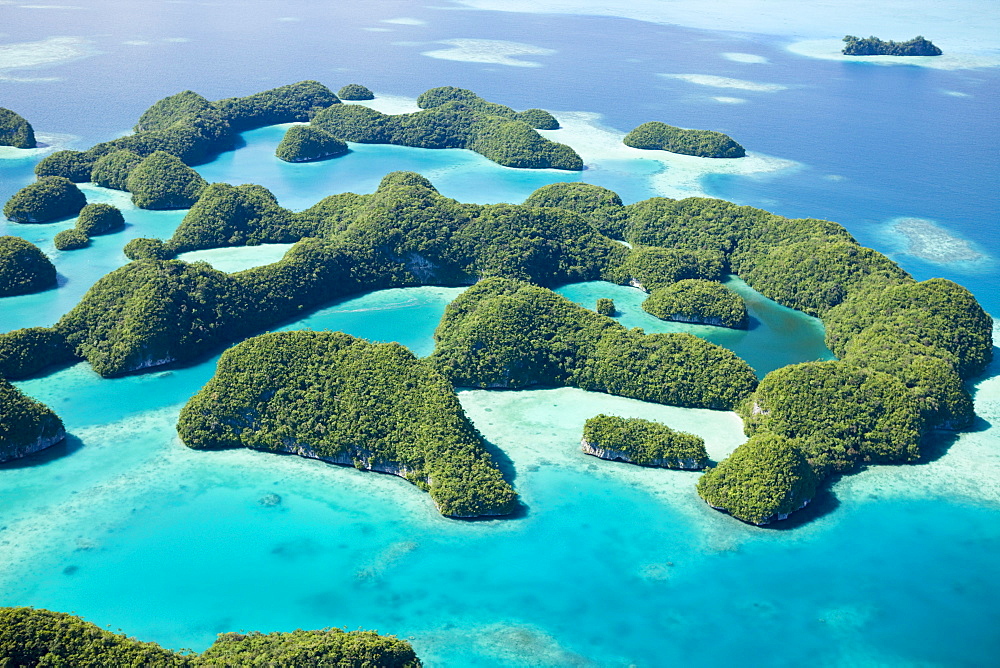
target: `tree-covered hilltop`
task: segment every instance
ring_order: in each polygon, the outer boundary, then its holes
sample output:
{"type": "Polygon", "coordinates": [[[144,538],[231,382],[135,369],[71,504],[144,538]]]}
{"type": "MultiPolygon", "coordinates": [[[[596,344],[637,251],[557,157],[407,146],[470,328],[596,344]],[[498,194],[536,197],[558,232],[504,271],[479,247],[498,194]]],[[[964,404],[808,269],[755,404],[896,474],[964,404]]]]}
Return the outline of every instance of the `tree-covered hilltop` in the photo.
{"type": "Polygon", "coordinates": [[[339,105],[326,108],[314,117],[312,124],[343,140],[361,143],[381,143],[428,148],[463,148],[473,150],[502,165],[516,168],[583,170],[583,161],[570,147],[542,138],[531,124],[552,125],[535,110],[523,118],[510,108],[483,100],[470,91],[446,87],[427,91],[417,99],[422,111],[408,114],[388,115],[362,105],[339,105]]]}
{"type": "Polygon", "coordinates": [[[428,89],[417,98],[417,106],[425,110],[444,106],[452,102],[458,102],[468,109],[487,115],[522,121],[536,129],[554,130],[559,128],[558,122],[549,112],[535,108],[518,112],[507,106],[486,101],[471,90],[448,86],[428,89]]]}
{"type": "Polygon", "coordinates": [[[0,236],[0,297],[27,294],[48,289],[56,285],[56,269],[52,263],[37,246],[19,237],[9,236],[0,236]]]}
{"type": "Polygon", "coordinates": [[[744,522],[762,525],[787,518],[790,514],[806,505],[813,498],[819,482],[796,441],[767,431],[753,436],[716,467],[708,469],[697,482],[698,494],[714,508],[725,511],[744,522]]]}
{"type": "Polygon", "coordinates": [[[90,237],[108,234],[122,230],[125,226],[124,216],[118,208],[112,205],[104,203],[94,203],[86,205],[81,211],[75,227],[90,237]]]}
{"type": "Polygon", "coordinates": [[[640,465],[694,470],[704,468],[709,462],[703,439],[692,434],[675,431],[664,424],[637,418],[625,418],[600,414],[585,422],[581,445],[584,452],[605,459],[621,461],[640,465]]]}
{"type": "Polygon", "coordinates": [[[881,55],[904,56],[942,56],[942,50],[924,37],[918,36],[906,42],[885,41],[873,36],[866,38],[861,38],[847,34],[843,39],[845,45],[842,51],[844,55],[864,56],[881,55]]]}
{"type": "Polygon", "coordinates": [[[721,280],[725,263],[724,255],[720,252],[712,250],[688,250],[658,247],[637,247],[630,251],[621,265],[611,269],[610,276],[614,282],[650,292],[675,283],[680,280],[701,279],[712,281],[721,280]]]}
{"type": "Polygon", "coordinates": [[[62,251],[80,249],[89,246],[90,237],[75,227],[70,229],[61,231],[54,236],[53,241],[55,248],[62,251]]]}
{"type": "Polygon", "coordinates": [[[17,113],[9,109],[0,107],[0,146],[10,146],[23,149],[36,148],[36,141],[33,129],[30,123],[17,113]]]}
{"type": "Polygon", "coordinates": [[[596,303],[596,312],[601,315],[611,317],[615,315],[616,309],[613,299],[607,298],[599,298],[596,303]]]}
{"type": "Polygon", "coordinates": [[[54,176],[41,178],[17,191],[6,203],[3,210],[4,215],[10,220],[17,223],[44,223],[76,216],[86,204],[86,198],[76,185],[63,177],[54,176]]]}
{"type": "Polygon", "coordinates": [[[534,191],[524,202],[526,206],[563,208],[581,214],[601,233],[616,239],[622,238],[625,221],[625,213],[621,198],[611,190],[591,184],[574,182],[549,184],[534,191]]]}
{"type": "Polygon", "coordinates": [[[746,307],[741,297],[720,283],[701,279],[685,279],[672,284],[655,289],[642,304],[643,310],[663,320],[687,322],[741,329],[747,328],[748,319],[746,307]]]}
{"type": "Polygon", "coordinates": [[[280,666],[287,668],[419,668],[421,664],[408,642],[369,631],[344,631],[336,628],[311,631],[298,630],[288,633],[224,633],[202,654],[170,651],[159,645],[105,630],[74,615],[25,607],[2,607],[0,611],[0,659],[10,668],[53,666],[80,668],[130,667],[157,668],[194,668],[198,666],[280,666]]]}
{"type": "Polygon", "coordinates": [[[224,352],[214,377],[182,410],[177,429],[186,446],[201,449],[243,447],[274,452],[288,452],[401,476],[428,492],[443,515],[457,517],[472,517],[510,514],[516,506],[516,495],[492,460],[478,432],[467,419],[449,382],[429,364],[396,343],[374,344],[337,332],[295,332],[268,333],[248,340],[224,352]]]}
{"type": "Polygon", "coordinates": [[[313,125],[294,125],[287,130],[275,153],[278,158],[287,162],[302,162],[322,160],[346,154],[349,150],[347,144],[323,129],[313,125]]]}
{"type": "Polygon", "coordinates": [[[130,171],[126,184],[132,195],[133,202],[137,207],[147,209],[177,209],[188,208],[196,202],[200,193],[209,184],[195,171],[186,165],[177,157],[167,152],[157,151],[146,157],[130,171]]]}
{"type": "Polygon", "coordinates": [[[6,380],[0,377],[0,457],[0,463],[19,458],[51,446],[64,439],[65,433],[62,421],[46,406],[27,397],[6,380]]]}
{"type": "Polygon", "coordinates": [[[436,348],[430,359],[457,386],[518,389],[535,385],[571,386],[654,402],[689,407],[728,409],[750,394],[757,383],[751,368],[732,352],[688,334],[645,334],[639,329],[629,330],[615,321],[577,305],[549,290],[516,280],[493,278],[482,280],[450,303],[435,334],[436,348]]]}
{"type": "Polygon", "coordinates": [[[340,99],[328,88],[317,81],[306,80],[243,97],[227,98],[213,103],[235,132],[239,132],[271,125],[293,122],[306,122],[318,111],[332,105],[340,104],[340,99]]]}
{"type": "Polygon", "coordinates": [[[375,98],[374,94],[371,90],[364,86],[359,84],[347,84],[338,91],[337,95],[341,100],[358,101],[371,100],[375,98]]]}
{"type": "Polygon", "coordinates": [[[0,334],[0,377],[9,380],[18,380],[34,376],[49,366],[66,363],[76,359],[62,335],[52,328],[38,327],[31,327],[0,334]]]}
{"type": "Polygon", "coordinates": [[[737,158],[744,157],[746,153],[744,147],[725,134],[714,131],[680,128],[656,121],[641,124],[628,133],[622,141],[626,145],[634,148],[652,150],[663,150],[674,153],[709,158],[737,158]]]}

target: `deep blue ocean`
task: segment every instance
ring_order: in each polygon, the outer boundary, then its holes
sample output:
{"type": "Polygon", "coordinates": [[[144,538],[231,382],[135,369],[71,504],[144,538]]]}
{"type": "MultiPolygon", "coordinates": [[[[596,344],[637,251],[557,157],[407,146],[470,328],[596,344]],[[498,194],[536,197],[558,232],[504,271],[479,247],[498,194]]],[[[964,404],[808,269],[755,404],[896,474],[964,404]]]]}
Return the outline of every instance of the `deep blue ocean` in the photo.
{"type": "MultiPolygon", "coordinates": [[[[740,420],[730,413],[672,408],[568,389],[460,393],[464,408],[484,435],[510,458],[527,514],[517,519],[470,523],[441,519],[425,494],[399,479],[259,452],[189,452],[173,432],[180,406],[212,376],[217,357],[189,367],[106,381],[81,364],[17,385],[61,414],[71,435],[66,444],[0,468],[0,605],[31,605],[80,614],[86,619],[169,647],[203,649],[222,631],[336,627],[376,629],[410,639],[427,666],[672,666],[677,665],[988,666],[1000,661],[1000,376],[1000,361],[975,383],[978,421],[973,431],[933,445],[939,456],[919,466],[881,467],[843,479],[797,518],[768,529],[747,526],[709,509],[694,492],[695,473],[645,469],[588,458],[577,450],[583,421],[599,412],[648,417],[703,436],[716,461],[743,441],[740,420]],[[270,492],[281,496],[277,507],[259,503],[270,492]]],[[[753,174],[707,173],[694,183],[705,193],[789,216],[832,219],[921,279],[940,275],[967,286],[991,314],[1000,314],[1000,68],[947,70],[811,59],[788,52],[780,37],[694,30],[615,18],[469,11],[447,3],[177,2],[87,1],[57,6],[0,4],[0,104],[28,117],[38,134],[60,148],[82,148],[126,133],[150,103],[187,88],[214,100],[312,78],[333,88],[362,82],[381,96],[414,97],[431,86],[460,85],[508,106],[601,114],[593,129],[625,132],[648,120],[727,132],[765,163],[787,167],[753,174]],[[480,63],[424,56],[456,39],[478,40],[480,63]],[[533,45],[536,53],[515,54],[505,42],[533,45]]],[[[246,132],[246,146],[197,168],[210,181],[262,183],[290,208],[301,209],[336,191],[371,192],[389,170],[424,172],[446,196],[474,202],[519,201],[545,183],[577,179],[611,187],[629,202],[656,195],[680,168],[642,159],[600,159],[582,173],[504,169],[471,152],[360,145],[334,161],[289,166],[273,157],[283,127],[246,132]]],[[[185,213],[138,211],[120,194],[87,186],[88,199],[120,204],[130,226],[79,251],[57,252],[50,240],[74,221],[29,226],[0,222],[0,230],[37,243],[57,263],[61,287],[38,295],[0,299],[0,331],[55,323],[101,275],[127,262],[120,250],[131,237],[168,237],[185,213]]],[[[819,322],[763,299],[736,280],[755,320],[749,333],[663,323],[640,311],[640,292],[599,282],[565,286],[558,291],[589,308],[601,296],[614,296],[623,324],[653,331],[691,331],[737,351],[761,374],[789,363],[828,357],[819,322]]],[[[459,289],[431,287],[377,292],[331,304],[284,328],[337,329],[372,340],[397,340],[422,356],[432,352],[434,326],[459,289]]],[[[29,183],[42,152],[0,153],[0,199],[29,183]]],[[[234,267],[273,260],[282,249],[235,249],[209,255],[234,267]]]]}

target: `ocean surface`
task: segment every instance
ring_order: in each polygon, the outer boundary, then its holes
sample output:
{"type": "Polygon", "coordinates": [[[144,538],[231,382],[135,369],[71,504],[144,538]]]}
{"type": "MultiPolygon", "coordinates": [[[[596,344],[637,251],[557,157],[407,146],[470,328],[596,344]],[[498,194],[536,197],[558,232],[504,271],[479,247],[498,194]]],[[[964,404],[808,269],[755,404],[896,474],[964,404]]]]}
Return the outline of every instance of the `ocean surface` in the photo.
{"type": "MultiPolygon", "coordinates": [[[[106,381],[81,363],[16,385],[60,414],[70,435],[65,444],[0,468],[0,605],[31,605],[80,614],[89,621],[173,648],[203,649],[222,631],[336,627],[376,629],[410,639],[427,666],[659,666],[682,665],[995,666],[1000,646],[1000,361],[972,384],[979,419],[971,432],[936,439],[921,465],[874,468],[838,481],[804,512],[771,528],[750,527],[709,509],[693,491],[697,473],[648,469],[598,460],[578,452],[583,422],[598,412],[655,419],[704,437],[713,460],[720,460],[745,439],[736,414],[668,407],[565,388],[512,392],[460,391],[461,405],[503,456],[527,510],[519,518],[464,523],[439,517],[427,495],[400,479],[291,457],[246,451],[194,452],[180,444],[174,429],[179,409],[214,373],[217,356],[192,366],[106,381]]],[[[300,210],[335,192],[372,192],[386,172],[403,169],[424,173],[445,196],[472,202],[518,202],[544,184],[578,179],[614,189],[627,203],[655,196],[717,196],[786,215],[838,220],[861,242],[889,255],[920,280],[940,275],[969,287],[988,311],[1000,314],[999,68],[954,67],[892,66],[808,57],[789,50],[798,33],[716,31],[606,16],[485,11],[460,3],[171,2],[74,0],[73,5],[0,4],[0,104],[27,117],[48,147],[34,152],[0,148],[0,199],[31,181],[33,166],[53,148],[82,148],[125,133],[155,99],[189,88],[213,100],[313,78],[334,88],[357,81],[375,90],[377,108],[403,110],[427,87],[455,84],[515,108],[552,109],[565,128],[545,134],[576,147],[589,167],[581,173],[504,169],[471,152],[356,145],[342,159],[292,166],[272,156],[285,126],[244,133],[244,146],[197,168],[209,181],[265,184],[286,207],[300,210]],[[728,132],[751,152],[742,162],[649,155],[620,147],[623,133],[647,120],[728,132]]],[[[132,237],[169,237],[185,213],[138,211],[124,194],[85,185],[88,200],[120,205],[129,226],[79,251],[57,252],[51,238],[75,222],[0,227],[39,245],[58,266],[60,286],[42,294],[0,299],[0,331],[54,323],[104,274],[128,262],[120,250],[132,237]]],[[[820,321],[772,303],[732,277],[751,310],[751,328],[744,332],[658,321],[641,310],[642,292],[601,282],[564,285],[558,292],[591,309],[599,297],[613,297],[623,325],[653,331],[689,331],[738,352],[761,375],[789,363],[829,358],[820,321]]],[[[434,327],[460,288],[426,287],[373,292],[329,304],[281,328],[330,329],[407,346],[421,357],[432,353],[434,327]]],[[[228,272],[279,260],[287,245],[188,253],[228,272]]],[[[945,48],[929,22],[920,32],[945,48]]]]}

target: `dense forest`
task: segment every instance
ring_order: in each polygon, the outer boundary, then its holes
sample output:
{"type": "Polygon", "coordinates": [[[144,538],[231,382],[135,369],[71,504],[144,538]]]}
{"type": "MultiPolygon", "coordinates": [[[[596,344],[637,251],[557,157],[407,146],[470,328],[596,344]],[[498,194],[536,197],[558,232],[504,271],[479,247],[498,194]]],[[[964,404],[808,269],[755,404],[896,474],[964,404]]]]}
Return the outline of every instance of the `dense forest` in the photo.
{"type": "Polygon", "coordinates": [[[675,153],[708,158],[737,158],[744,157],[746,153],[744,147],[725,134],[714,131],[681,128],[655,121],[640,124],[627,134],[622,141],[625,145],[635,148],[651,150],[662,150],[675,153]]]}
{"type": "Polygon", "coordinates": [[[9,236],[0,236],[0,297],[33,293],[55,287],[57,280],[56,268],[37,246],[19,237],[9,236]]]}
{"type": "Polygon", "coordinates": [[[9,109],[0,107],[0,146],[10,146],[23,149],[36,148],[36,141],[33,128],[29,122],[17,113],[9,109]]]}
{"type": "Polygon", "coordinates": [[[844,55],[864,56],[881,55],[904,56],[942,56],[942,50],[931,42],[920,35],[906,42],[885,41],[873,36],[864,38],[848,35],[843,38],[845,45],[842,51],[844,55]]]}
{"type": "Polygon", "coordinates": [[[250,339],[224,352],[213,378],[181,411],[177,429],[185,445],[201,450],[240,447],[276,452],[290,452],[331,462],[399,475],[428,492],[442,514],[453,517],[473,517],[510,514],[516,507],[516,494],[494,464],[479,434],[466,417],[450,383],[430,365],[396,343],[374,344],[342,333],[298,331],[266,334],[250,339]]]}
{"type": "Polygon", "coordinates": [[[663,320],[686,322],[742,329],[747,328],[748,318],[746,307],[741,297],[720,283],[701,279],[686,279],[654,289],[642,305],[643,310],[663,320]]]}
{"type": "Polygon", "coordinates": [[[53,176],[41,178],[18,191],[4,205],[3,214],[10,220],[17,223],[44,223],[76,216],[86,204],[85,196],[74,183],[64,177],[53,176]]]}
{"type": "Polygon", "coordinates": [[[65,431],[61,420],[47,407],[26,396],[4,379],[0,377],[0,406],[3,410],[0,414],[0,463],[19,458],[55,444],[65,438],[65,431]]]}
{"type": "Polygon", "coordinates": [[[584,452],[605,459],[621,461],[640,465],[693,470],[704,468],[709,462],[703,439],[692,434],[676,431],[663,424],[638,418],[624,418],[601,414],[586,420],[581,443],[584,452]]]}
{"type": "Polygon", "coordinates": [[[345,155],[349,150],[346,143],[318,126],[312,125],[293,125],[286,132],[275,153],[278,158],[287,162],[303,162],[320,160],[345,155]]]}
{"type": "Polygon", "coordinates": [[[125,228],[125,221],[122,213],[118,208],[106,203],[93,203],[87,205],[80,211],[74,228],[61,231],[54,236],[54,244],[58,250],[71,250],[88,246],[92,236],[96,236],[116,232],[125,228]]]}
{"type": "Polygon", "coordinates": [[[253,666],[280,666],[286,668],[418,668],[421,664],[408,642],[369,631],[345,631],[334,628],[310,631],[298,630],[287,633],[222,633],[210,647],[200,654],[170,651],[153,642],[146,642],[101,628],[74,615],[24,607],[1,607],[0,612],[0,665],[21,668],[60,666],[79,668],[133,667],[154,668],[193,668],[200,666],[248,667],[253,666]]]}

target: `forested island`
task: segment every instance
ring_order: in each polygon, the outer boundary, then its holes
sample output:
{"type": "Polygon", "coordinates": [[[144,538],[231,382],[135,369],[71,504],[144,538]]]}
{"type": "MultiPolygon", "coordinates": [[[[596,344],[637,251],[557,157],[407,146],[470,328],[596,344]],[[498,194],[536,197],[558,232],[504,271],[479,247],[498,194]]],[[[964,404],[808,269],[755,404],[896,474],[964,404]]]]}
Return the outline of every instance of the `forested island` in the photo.
{"type": "Polygon", "coordinates": [[[37,144],[33,128],[29,122],[17,113],[9,109],[0,107],[0,146],[10,146],[23,149],[35,148],[37,144]]]}
{"type": "Polygon", "coordinates": [[[740,329],[746,329],[748,322],[748,317],[746,307],[741,297],[720,283],[702,279],[685,279],[654,289],[641,306],[646,312],[664,320],[719,326],[740,329]]]}
{"type": "MultiPolygon", "coordinates": [[[[433,89],[421,96],[422,113],[378,118],[359,105],[343,105],[321,84],[307,82],[251,96],[212,103],[189,91],[160,101],[141,118],[135,134],[81,153],[54,154],[39,164],[39,185],[73,195],[69,176],[85,174],[137,190],[132,194],[179,206],[178,195],[195,201],[170,240],[134,239],[124,250],[135,261],[103,277],[54,327],[20,330],[0,336],[0,372],[8,381],[38,373],[48,365],[84,359],[106,377],[191,361],[342,296],[379,289],[415,285],[475,285],[450,304],[435,335],[436,349],[427,361],[408,360],[398,350],[384,373],[408,373],[433,386],[516,387],[565,385],[676,405],[738,410],[751,439],[703,477],[698,490],[710,504],[750,523],[778,520],[807,502],[824,479],[869,464],[915,461],[922,456],[922,438],[933,429],[966,429],[973,421],[972,401],[963,382],[982,372],[992,356],[992,321],[966,289],[943,278],[917,282],[886,256],[860,245],[842,226],[826,220],[786,218],[755,208],[709,198],[652,198],[625,206],[613,191],[584,184],[552,184],[539,189],[522,204],[476,205],[445,198],[418,173],[392,172],[372,194],[337,193],[298,213],[286,209],[261,185],[203,184],[185,172],[191,162],[230,142],[234,129],[309,119],[314,127],[386,128],[414,138],[443,118],[452,129],[471,117],[494,117],[530,130],[549,122],[542,111],[515,112],[456,88],[433,89]],[[758,384],[750,367],[729,351],[686,334],[647,334],[565,300],[546,288],[579,281],[604,280],[653,292],[692,294],[689,282],[715,297],[713,317],[726,313],[722,278],[734,273],[764,296],[822,319],[836,361],[807,363],[772,371],[758,384]],[[171,259],[180,251],[290,241],[296,244],[279,262],[232,274],[171,259]]],[[[203,425],[189,411],[183,426],[214,444],[210,416],[255,399],[237,396],[215,407],[199,394],[203,425]]],[[[505,481],[484,472],[484,489],[510,490],[505,481]]],[[[436,475],[428,475],[431,495],[447,515],[447,496],[435,496],[436,475]]],[[[250,366],[267,354],[248,342],[250,366]]],[[[476,481],[453,498],[477,498],[476,481]]],[[[239,438],[273,438],[271,427],[239,438]]],[[[319,372],[303,361],[302,380],[319,372]]],[[[385,432],[385,453],[400,435],[385,432]]],[[[551,156],[552,146],[537,144],[541,156],[551,156]]],[[[298,410],[294,400],[273,410],[298,410]]],[[[687,309],[704,318],[707,306],[687,309]]],[[[454,438],[439,432],[429,442],[454,438]]]]}
{"type": "Polygon", "coordinates": [[[12,668],[43,666],[59,666],[87,668],[136,666],[159,668],[195,668],[199,666],[280,666],[290,668],[335,667],[368,668],[419,668],[421,663],[408,642],[371,631],[345,631],[337,628],[281,633],[239,632],[221,633],[210,647],[198,655],[186,650],[175,652],[159,645],[105,630],[74,615],[25,607],[0,607],[0,662],[12,668]]]}
{"type": "Polygon", "coordinates": [[[37,246],[19,237],[9,236],[0,236],[0,297],[33,293],[55,287],[57,282],[56,268],[49,259],[37,246]]]}
{"type": "Polygon", "coordinates": [[[397,343],[375,344],[341,333],[300,331],[267,334],[250,339],[224,352],[213,378],[181,411],[177,429],[184,444],[201,450],[240,447],[276,452],[283,452],[400,476],[428,492],[442,514],[452,517],[475,517],[510,514],[516,507],[516,495],[486,451],[482,437],[467,418],[448,379],[397,343]]]}
{"type": "Polygon", "coordinates": [[[600,414],[586,421],[581,442],[583,452],[602,458],[647,466],[695,470],[704,468],[709,462],[703,439],[685,432],[678,432],[660,423],[637,418],[625,418],[600,414]]]}
{"type": "Polygon", "coordinates": [[[745,148],[727,135],[714,131],[680,128],[656,121],[644,123],[635,128],[624,137],[623,143],[629,147],[651,150],[660,150],[687,155],[710,158],[737,158],[745,156],[745,148]]]}
{"type": "Polygon", "coordinates": [[[901,56],[942,56],[942,50],[920,35],[906,42],[885,41],[873,36],[866,38],[861,38],[847,34],[843,39],[845,45],[842,51],[843,55],[864,56],[882,55],[901,56]]]}

